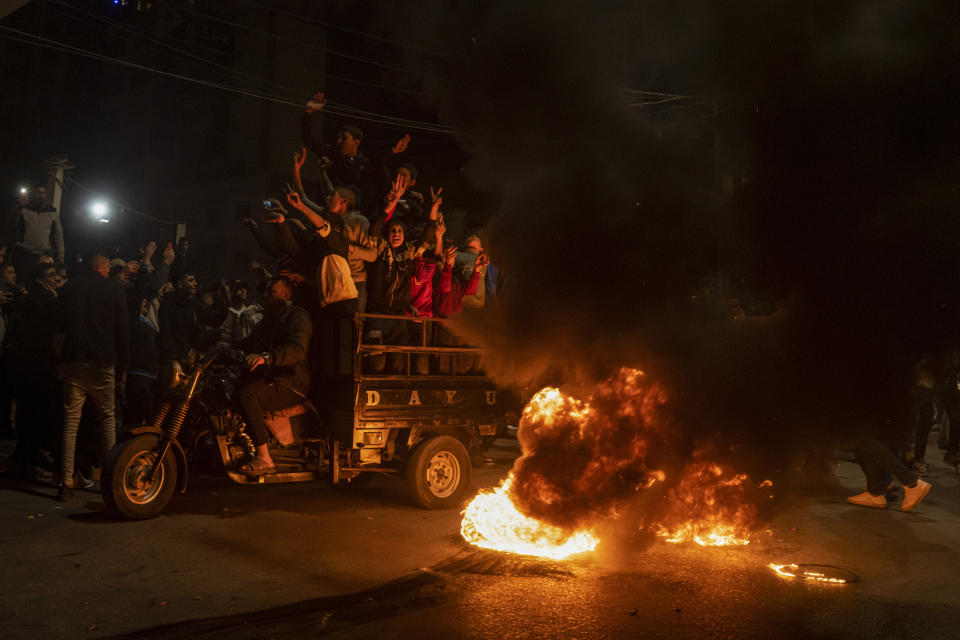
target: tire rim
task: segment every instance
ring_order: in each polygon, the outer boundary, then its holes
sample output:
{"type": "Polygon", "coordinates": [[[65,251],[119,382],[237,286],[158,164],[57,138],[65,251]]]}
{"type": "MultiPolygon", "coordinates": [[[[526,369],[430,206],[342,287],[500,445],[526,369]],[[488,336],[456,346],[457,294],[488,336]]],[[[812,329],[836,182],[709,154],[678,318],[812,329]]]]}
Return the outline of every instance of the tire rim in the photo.
{"type": "Polygon", "coordinates": [[[143,451],[132,457],[123,471],[123,488],[126,498],[131,502],[137,504],[146,504],[152,501],[158,494],[164,483],[164,468],[162,464],[157,468],[152,481],[148,482],[146,478],[153,469],[158,455],[152,451],[143,451]]]}
{"type": "Polygon", "coordinates": [[[442,451],[437,453],[431,458],[426,471],[426,483],[431,494],[438,498],[447,498],[455,492],[460,482],[460,463],[453,453],[446,451],[442,451]]]}

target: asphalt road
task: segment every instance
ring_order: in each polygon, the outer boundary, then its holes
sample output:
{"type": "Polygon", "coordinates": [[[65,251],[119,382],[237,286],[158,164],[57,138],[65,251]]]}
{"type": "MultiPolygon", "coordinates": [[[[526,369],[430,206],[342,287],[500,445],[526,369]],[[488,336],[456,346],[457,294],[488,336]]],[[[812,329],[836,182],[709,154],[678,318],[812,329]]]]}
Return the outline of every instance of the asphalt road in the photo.
{"type": "MultiPolygon", "coordinates": [[[[933,492],[913,513],[848,506],[842,497],[862,490],[858,468],[848,462],[835,466],[839,485],[793,497],[748,547],[716,550],[635,538],[603,543],[599,551],[567,562],[547,562],[473,549],[459,539],[457,511],[427,512],[410,505],[400,484],[378,479],[368,490],[346,494],[316,483],[242,487],[217,478],[200,479],[159,518],[145,522],[119,522],[104,516],[98,494],[88,492],[63,508],[51,500],[54,489],[8,483],[0,485],[0,568],[5,596],[0,601],[0,627],[3,638],[184,638],[281,638],[327,636],[337,638],[453,637],[458,638],[950,638],[960,636],[956,620],[960,606],[960,477],[953,468],[932,464],[933,492]],[[778,577],[765,566],[772,561],[836,564],[856,572],[859,582],[841,585],[809,583],[778,577]]],[[[475,471],[476,486],[495,485],[516,453],[509,441],[498,441],[496,467],[475,471]]]]}

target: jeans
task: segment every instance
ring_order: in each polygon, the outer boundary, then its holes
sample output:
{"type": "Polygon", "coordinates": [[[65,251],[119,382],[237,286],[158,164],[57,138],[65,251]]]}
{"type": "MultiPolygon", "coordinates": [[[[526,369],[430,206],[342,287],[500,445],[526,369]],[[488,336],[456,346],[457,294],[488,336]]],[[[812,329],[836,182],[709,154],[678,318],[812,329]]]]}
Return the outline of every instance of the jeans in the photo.
{"type": "Polygon", "coordinates": [[[283,410],[296,406],[305,400],[305,396],[288,387],[263,379],[246,383],[239,391],[238,398],[241,409],[246,425],[245,431],[250,437],[254,446],[258,447],[267,443],[268,432],[264,417],[267,412],[283,410]]]}
{"type": "Polygon", "coordinates": [[[914,411],[915,427],[913,452],[915,461],[919,463],[925,463],[925,456],[930,432],[935,422],[935,417],[945,409],[935,389],[918,386],[914,388],[914,411]]]}
{"type": "Polygon", "coordinates": [[[873,495],[884,495],[887,483],[887,473],[891,474],[899,480],[903,486],[907,486],[915,484],[918,478],[900,459],[888,445],[874,437],[868,436],[863,438],[856,452],[857,460],[867,479],[867,491],[873,495]]]}
{"type": "Polygon", "coordinates": [[[77,434],[83,406],[88,395],[94,403],[99,419],[99,441],[101,455],[105,455],[115,444],[115,418],[114,413],[115,389],[114,366],[90,363],[65,362],[62,367],[63,377],[64,419],[62,445],[62,474],[64,485],[72,488],[73,484],[77,434]]]}
{"type": "Polygon", "coordinates": [[[954,456],[960,454],[960,391],[953,388],[949,388],[944,391],[942,396],[943,404],[949,420],[949,438],[947,444],[947,453],[954,456]]]}

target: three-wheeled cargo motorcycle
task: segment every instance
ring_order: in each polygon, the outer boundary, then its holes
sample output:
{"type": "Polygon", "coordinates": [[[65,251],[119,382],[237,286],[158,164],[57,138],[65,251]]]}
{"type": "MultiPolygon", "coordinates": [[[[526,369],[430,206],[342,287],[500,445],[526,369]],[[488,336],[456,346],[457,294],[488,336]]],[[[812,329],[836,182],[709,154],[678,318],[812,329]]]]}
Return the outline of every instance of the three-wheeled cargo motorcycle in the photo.
{"type": "Polygon", "coordinates": [[[151,424],[131,429],[108,454],[101,477],[101,491],[106,505],[128,519],[146,519],[160,514],[176,492],[185,492],[190,464],[211,457],[235,483],[254,484],[326,480],[336,485],[362,483],[373,475],[404,476],[414,502],[427,509],[451,508],[462,503],[471,481],[470,450],[479,446],[482,437],[503,433],[506,425],[516,425],[520,406],[517,393],[496,387],[486,376],[461,365],[464,360],[476,361],[484,356],[482,349],[429,346],[435,319],[367,314],[355,315],[352,336],[345,336],[352,348],[342,372],[323,375],[316,394],[294,407],[265,416],[271,436],[268,442],[277,473],[258,476],[243,475],[238,470],[254,456],[253,446],[232,395],[242,378],[243,355],[233,351],[191,355],[185,362],[171,361],[163,365],[160,377],[164,398],[151,424]],[[363,320],[369,317],[386,318],[414,324],[421,337],[413,346],[364,343],[363,320]],[[375,372],[369,361],[387,357],[402,365],[388,373],[375,372]]]}

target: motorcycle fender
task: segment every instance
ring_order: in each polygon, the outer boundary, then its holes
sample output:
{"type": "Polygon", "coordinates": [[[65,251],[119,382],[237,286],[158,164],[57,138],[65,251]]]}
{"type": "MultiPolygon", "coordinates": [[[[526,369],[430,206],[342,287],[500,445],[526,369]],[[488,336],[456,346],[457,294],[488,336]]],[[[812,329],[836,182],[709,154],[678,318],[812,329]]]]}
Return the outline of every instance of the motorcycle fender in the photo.
{"type": "MultiPolygon", "coordinates": [[[[187,477],[188,471],[186,456],[181,444],[174,438],[171,442],[171,448],[176,458],[178,467],[177,481],[176,490],[182,494],[186,492],[187,477]]],[[[163,430],[149,426],[142,426],[131,429],[129,433],[134,436],[144,434],[155,434],[159,437],[163,437],[163,430]]]]}

